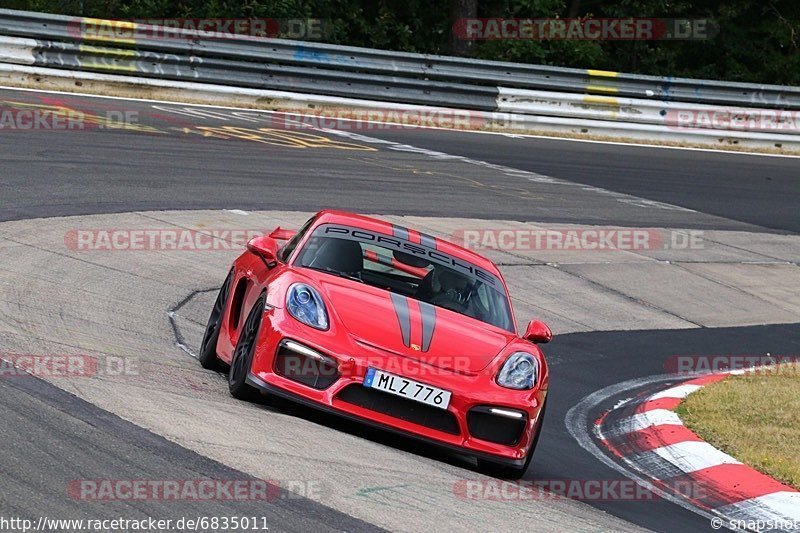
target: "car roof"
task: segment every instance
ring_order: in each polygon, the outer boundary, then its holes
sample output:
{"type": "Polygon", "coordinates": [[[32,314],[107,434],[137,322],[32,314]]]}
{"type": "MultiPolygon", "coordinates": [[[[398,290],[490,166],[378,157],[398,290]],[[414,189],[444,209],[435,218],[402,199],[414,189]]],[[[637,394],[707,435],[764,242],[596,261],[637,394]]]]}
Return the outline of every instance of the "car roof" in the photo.
{"type": "Polygon", "coordinates": [[[393,223],[372,217],[336,210],[322,210],[316,216],[315,226],[326,223],[341,224],[404,238],[413,243],[431,246],[458,259],[467,261],[478,267],[497,275],[502,279],[502,276],[494,263],[488,259],[474,252],[450,242],[434,236],[393,223]]]}

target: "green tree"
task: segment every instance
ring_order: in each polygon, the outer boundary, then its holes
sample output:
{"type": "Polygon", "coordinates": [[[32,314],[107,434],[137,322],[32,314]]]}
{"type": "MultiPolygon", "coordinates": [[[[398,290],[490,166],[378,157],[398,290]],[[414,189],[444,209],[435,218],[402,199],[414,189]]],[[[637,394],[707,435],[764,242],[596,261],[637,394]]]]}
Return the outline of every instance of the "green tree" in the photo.
{"type": "Polygon", "coordinates": [[[425,53],[470,55],[481,58],[584,68],[590,68],[668,76],[694,77],[779,84],[800,85],[800,1],[796,0],[177,0],[3,0],[3,7],[44,12],[111,18],[223,17],[318,18],[328,21],[326,40],[332,43],[425,53]],[[515,40],[480,41],[473,43],[459,39],[452,33],[453,22],[459,18],[481,18],[621,17],[702,18],[713,20],[719,31],[705,40],[670,41],[666,40],[643,41],[515,40]]]}

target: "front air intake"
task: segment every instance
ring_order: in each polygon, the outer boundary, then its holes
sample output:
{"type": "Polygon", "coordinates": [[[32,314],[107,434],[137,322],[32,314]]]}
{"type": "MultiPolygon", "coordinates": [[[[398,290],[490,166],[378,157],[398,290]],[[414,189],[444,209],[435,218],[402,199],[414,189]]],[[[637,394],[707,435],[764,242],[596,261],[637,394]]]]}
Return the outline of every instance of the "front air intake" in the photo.
{"type": "Polygon", "coordinates": [[[467,421],[469,432],[473,437],[495,443],[511,446],[516,445],[521,438],[527,423],[527,416],[522,412],[504,408],[495,408],[488,406],[478,406],[471,409],[467,415],[467,421]]]}
{"type": "Polygon", "coordinates": [[[274,369],[277,374],[291,380],[318,390],[327,389],[341,377],[335,360],[306,346],[291,340],[284,340],[280,344],[275,360],[274,369]]]}

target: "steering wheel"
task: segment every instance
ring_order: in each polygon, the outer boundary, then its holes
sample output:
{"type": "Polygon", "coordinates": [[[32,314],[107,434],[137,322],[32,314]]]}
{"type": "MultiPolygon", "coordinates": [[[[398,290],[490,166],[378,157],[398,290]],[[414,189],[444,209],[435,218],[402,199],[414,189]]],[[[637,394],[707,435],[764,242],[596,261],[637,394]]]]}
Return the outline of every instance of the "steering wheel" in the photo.
{"type": "Polygon", "coordinates": [[[469,308],[469,301],[468,297],[461,300],[462,298],[458,292],[459,291],[451,290],[438,294],[432,298],[431,303],[459,313],[466,314],[469,308]]]}

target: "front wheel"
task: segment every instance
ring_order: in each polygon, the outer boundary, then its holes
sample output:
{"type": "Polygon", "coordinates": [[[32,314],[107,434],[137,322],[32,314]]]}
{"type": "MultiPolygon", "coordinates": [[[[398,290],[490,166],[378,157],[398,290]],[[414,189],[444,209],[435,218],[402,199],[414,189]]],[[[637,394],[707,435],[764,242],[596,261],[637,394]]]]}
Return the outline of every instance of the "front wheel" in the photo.
{"type": "Polygon", "coordinates": [[[229,388],[231,395],[239,400],[251,401],[257,398],[258,391],[247,383],[247,378],[252,366],[253,358],[256,348],[265,305],[265,298],[263,294],[255,303],[248,316],[238,340],[234,351],[228,376],[229,388]]]}
{"type": "Polygon", "coordinates": [[[219,337],[224,313],[227,303],[234,275],[233,270],[231,270],[219,291],[207,324],[200,350],[197,358],[203,368],[211,370],[220,370],[221,363],[217,355],[217,345],[219,337]]]}
{"type": "Polygon", "coordinates": [[[541,411],[539,421],[532,445],[522,466],[513,466],[497,463],[490,460],[478,459],[478,469],[486,475],[502,479],[517,480],[521,478],[525,474],[529,467],[538,443],[544,421],[546,406],[546,402],[541,411]]]}

